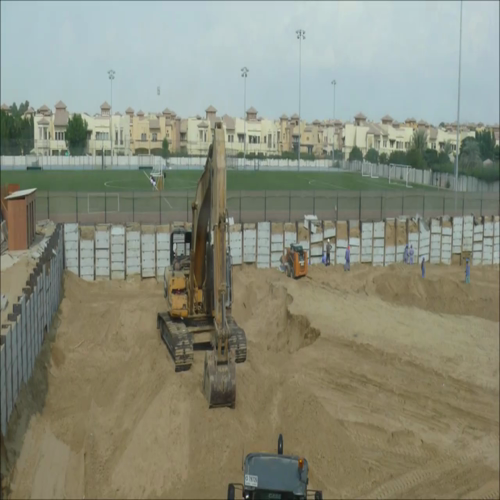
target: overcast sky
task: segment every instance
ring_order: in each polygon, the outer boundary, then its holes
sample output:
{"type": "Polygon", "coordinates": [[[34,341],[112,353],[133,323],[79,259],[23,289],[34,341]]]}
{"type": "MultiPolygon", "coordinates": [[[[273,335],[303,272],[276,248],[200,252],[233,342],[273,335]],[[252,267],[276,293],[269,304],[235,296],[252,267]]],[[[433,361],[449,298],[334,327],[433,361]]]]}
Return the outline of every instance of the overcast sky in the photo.
{"type": "MultiPolygon", "coordinates": [[[[1,0],[1,102],[12,103],[27,100],[36,108],[46,103],[51,109],[58,100],[63,100],[71,111],[96,113],[104,100],[110,101],[110,84],[106,71],[111,68],[117,72],[113,87],[113,108],[122,112],[128,107],[156,112],[168,107],[183,117],[202,114],[209,104],[215,105],[219,115],[243,116],[243,80],[239,70],[246,65],[250,70],[247,82],[247,108],[253,105],[261,116],[277,118],[283,113],[290,115],[298,111],[299,43],[294,32],[300,27],[307,32],[302,45],[302,117],[307,120],[331,118],[333,114],[333,92],[332,79],[336,79],[336,117],[348,121],[360,110],[371,120],[378,120],[387,112],[400,121],[410,116],[436,124],[456,120],[460,1],[386,2],[117,2],[26,2],[1,0]]],[[[468,1],[463,3],[461,121],[499,122],[499,1],[468,1]]]]}

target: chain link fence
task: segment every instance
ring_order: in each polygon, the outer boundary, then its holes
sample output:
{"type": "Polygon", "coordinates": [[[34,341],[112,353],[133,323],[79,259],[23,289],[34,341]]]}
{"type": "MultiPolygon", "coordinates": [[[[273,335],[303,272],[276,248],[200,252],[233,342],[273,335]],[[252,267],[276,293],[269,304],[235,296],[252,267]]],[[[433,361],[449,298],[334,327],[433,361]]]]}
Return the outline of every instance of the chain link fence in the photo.
{"type": "MultiPolygon", "coordinates": [[[[330,191],[230,191],[227,195],[227,204],[230,215],[238,223],[265,221],[280,222],[292,222],[301,220],[305,214],[313,214],[322,220],[350,220],[375,221],[390,217],[404,216],[438,217],[444,215],[454,216],[471,214],[478,215],[500,215],[499,193],[465,193],[417,191],[330,191]]],[[[194,191],[131,192],[91,192],[37,191],[37,220],[50,219],[56,222],[79,222],[83,224],[106,223],[124,224],[132,222],[152,224],[164,224],[176,221],[192,221],[191,204],[195,196],[194,191]]]]}

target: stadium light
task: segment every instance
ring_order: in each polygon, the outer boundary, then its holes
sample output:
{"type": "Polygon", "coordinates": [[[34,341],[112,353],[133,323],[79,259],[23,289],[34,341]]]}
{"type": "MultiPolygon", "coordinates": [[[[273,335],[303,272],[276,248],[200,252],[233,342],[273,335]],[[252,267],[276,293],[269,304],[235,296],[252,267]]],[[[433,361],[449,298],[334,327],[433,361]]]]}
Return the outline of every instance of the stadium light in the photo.
{"type": "Polygon", "coordinates": [[[460,143],[459,145],[460,135],[460,100],[461,78],[461,57],[462,35],[462,17],[463,1],[461,0],[460,5],[460,27],[459,34],[459,60],[458,83],[457,113],[457,139],[455,159],[455,212],[457,209],[457,203],[458,181],[458,165],[459,151],[460,143]]]}
{"type": "Polygon", "coordinates": [[[300,29],[296,31],[297,38],[299,41],[299,130],[298,153],[298,168],[300,171],[300,160],[301,138],[301,44],[302,40],[305,40],[305,30],[300,29]]]}
{"type": "Polygon", "coordinates": [[[110,114],[110,137],[111,143],[110,141],[111,147],[111,166],[113,163],[113,133],[112,122],[113,110],[112,87],[113,81],[115,77],[115,71],[111,69],[109,70],[108,71],[108,76],[110,81],[111,89],[111,100],[110,107],[111,105],[110,114]]]}
{"type": "Polygon", "coordinates": [[[332,167],[334,167],[334,159],[335,133],[335,97],[336,81],[334,78],[331,83],[333,86],[333,132],[332,153],[332,167]]]}
{"type": "Polygon", "coordinates": [[[241,75],[244,79],[244,113],[243,117],[244,121],[244,148],[243,167],[245,167],[246,157],[246,145],[247,141],[246,132],[246,81],[249,71],[248,67],[243,67],[241,70],[241,75]]]}

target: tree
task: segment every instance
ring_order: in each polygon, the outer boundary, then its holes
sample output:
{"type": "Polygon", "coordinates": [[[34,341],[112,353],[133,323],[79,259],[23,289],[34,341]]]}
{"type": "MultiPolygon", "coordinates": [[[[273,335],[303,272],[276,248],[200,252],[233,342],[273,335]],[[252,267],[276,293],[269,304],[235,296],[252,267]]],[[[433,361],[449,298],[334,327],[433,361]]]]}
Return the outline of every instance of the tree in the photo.
{"type": "Polygon", "coordinates": [[[87,123],[80,114],[76,114],[71,118],[69,118],[66,133],[66,140],[70,154],[73,156],[84,155],[86,150],[87,134],[88,127],[87,123]]]}
{"type": "Polygon", "coordinates": [[[495,146],[495,138],[493,132],[490,130],[484,130],[482,131],[476,131],[475,138],[479,145],[480,155],[483,161],[487,159],[493,160],[494,156],[495,146]]]}
{"type": "Polygon", "coordinates": [[[166,160],[169,156],[169,145],[168,141],[166,137],[165,136],[162,142],[162,152],[161,156],[166,160]]]}
{"type": "Polygon", "coordinates": [[[422,152],[418,149],[410,148],[406,155],[406,164],[414,168],[421,170],[425,168],[426,164],[422,152]]]}
{"type": "Polygon", "coordinates": [[[429,166],[433,164],[438,163],[438,154],[437,150],[429,148],[427,148],[424,153],[423,157],[425,162],[427,166],[429,166]]]}
{"type": "Polygon", "coordinates": [[[382,164],[388,164],[388,159],[389,161],[388,155],[384,152],[380,154],[379,158],[379,162],[382,164]]]}
{"type": "Polygon", "coordinates": [[[438,164],[444,165],[446,164],[451,164],[449,156],[445,151],[441,151],[438,155],[438,164]]]}
{"type": "Polygon", "coordinates": [[[425,129],[418,129],[413,132],[412,140],[411,140],[410,149],[419,150],[422,155],[427,147],[427,133],[425,129]]]}
{"type": "Polygon", "coordinates": [[[444,128],[445,127],[445,123],[444,122],[440,122],[439,124],[439,128],[444,128]]]}
{"type": "Polygon", "coordinates": [[[336,160],[344,160],[344,152],[342,150],[338,149],[337,148],[334,152],[335,161],[336,160]]]}
{"type": "Polygon", "coordinates": [[[392,151],[389,157],[389,163],[391,164],[408,165],[407,160],[406,153],[403,151],[392,151]]]}
{"type": "Polygon", "coordinates": [[[494,161],[498,162],[500,159],[500,154],[499,145],[496,145],[494,149],[494,161]]]}
{"type": "Polygon", "coordinates": [[[356,146],[355,145],[349,154],[349,161],[362,161],[363,159],[363,155],[360,149],[356,146]]]}
{"type": "Polygon", "coordinates": [[[373,148],[370,148],[365,155],[365,161],[375,164],[379,164],[379,155],[378,151],[373,148]]]}
{"type": "Polygon", "coordinates": [[[449,140],[444,143],[444,152],[448,155],[450,155],[452,151],[452,145],[450,141],[449,140]]]}
{"type": "Polygon", "coordinates": [[[465,138],[470,140],[463,140],[460,150],[459,159],[460,166],[465,170],[470,170],[480,166],[482,166],[479,143],[475,139],[471,138],[465,138]]]}

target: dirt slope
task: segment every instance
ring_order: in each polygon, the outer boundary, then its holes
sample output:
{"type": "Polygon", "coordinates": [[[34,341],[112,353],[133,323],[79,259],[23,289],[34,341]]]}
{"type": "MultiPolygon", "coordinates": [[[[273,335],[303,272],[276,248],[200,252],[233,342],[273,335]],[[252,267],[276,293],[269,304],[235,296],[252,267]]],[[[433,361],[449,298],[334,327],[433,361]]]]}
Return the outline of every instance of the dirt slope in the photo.
{"type": "Polygon", "coordinates": [[[191,371],[176,375],[156,329],[155,313],[164,307],[161,285],[149,280],[139,284],[114,282],[86,283],[69,274],[65,278],[65,293],[55,342],[46,344],[33,379],[21,396],[19,413],[11,423],[6,443],[10,463],[15,465],[11,488],[14,497],[217,498],[224,497],[228,481],[240,481],[242,453],[274,450],[278,433],[285,434],[285,450],[307,456],[311,469],[311,486],[324,489],[326,497],[416,498],[439,497],[499,497],[498,270],[473,270],[471,287],[461,285],[461,269],[429,267],[426,284],[411,275],[417,268],[366,269],[357,265],[350,274],[336,268],[312,268],[308,278],[293,282],[275,270],[237,269],[235,275],[236,302],[233,313],[249,337],[248,361],[237,367],[237,409],[208,410],[201,391],[203,353],[197,353],[191,371]]]}

